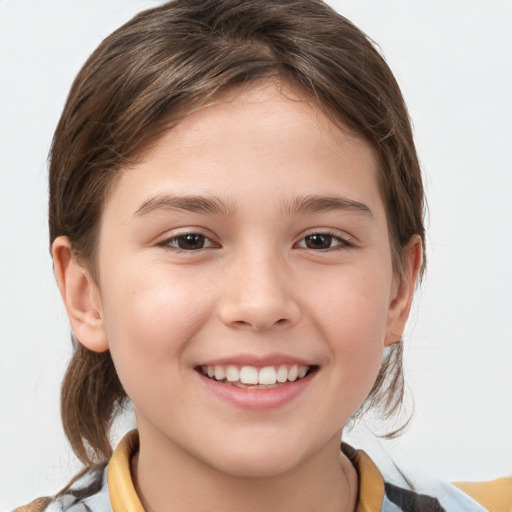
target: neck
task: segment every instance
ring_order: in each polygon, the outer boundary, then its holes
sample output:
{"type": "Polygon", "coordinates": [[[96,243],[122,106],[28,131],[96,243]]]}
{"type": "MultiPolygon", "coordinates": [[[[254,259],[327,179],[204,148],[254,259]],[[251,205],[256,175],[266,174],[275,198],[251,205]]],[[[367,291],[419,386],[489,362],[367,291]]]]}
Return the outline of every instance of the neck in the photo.
{"type": "Polygon", "coordinates": [[[141,435],[141,449],[132,462],[132,472],[136,489],[146,512],[157,512],[169,510],[169,506],[182,512],[209,512],[216,509],[225,512],[267,512],[274,509],[283,512],[309,512],[313,510],[325,512],[354,512],[357,494],[357,474],[351,463],[339,450],[339,435],[335,436],[325,447],[290,470],[270,476],[249,477],[226,474],[188,454],[168,442],[164,448],[152,435],[149,444],[141,435]]]}

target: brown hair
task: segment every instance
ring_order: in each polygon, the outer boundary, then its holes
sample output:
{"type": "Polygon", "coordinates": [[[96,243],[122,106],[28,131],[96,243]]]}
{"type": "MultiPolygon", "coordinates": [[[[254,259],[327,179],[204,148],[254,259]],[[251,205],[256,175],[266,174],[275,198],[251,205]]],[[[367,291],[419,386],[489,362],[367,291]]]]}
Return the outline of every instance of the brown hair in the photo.
{"type": "MultiPolygon", "coordinates": [[[[350,22],[319,0],[177,0],[141,13],[105,39],[88,60],[75,80],[55,134],[50,155],[50,195],[49,218],[51,243],[60,234],[69,237],[75,256],[95,275],[95,251],[102,208],[111,186],[120,170],[130,165],[167,130],[188,114],[214,100],[222,91],[261,79],[272,77],[302,90],[333,119],[358,133],[377,150],[381,163],[380,185],[387,211],[394,268],[401,273],[401,252],[414,233],[424,239],[423,216],[423,192],[420,170],[406,108],[398,86],[388,66],[367,37],[350,22]]],[[[115,371],[109,352],[93,353],[73,339],[74,353],[62,385],[62,417],[65,431],[78,458],[88,467],[108,459],[111,454],[109,428],[118,408],[127,398],[115,371]]],[[[399,341],[388,350],[376,381],[363,407],[380,405],[388,416],[399,407],[403,396],[402,345],[399,341]]]]}

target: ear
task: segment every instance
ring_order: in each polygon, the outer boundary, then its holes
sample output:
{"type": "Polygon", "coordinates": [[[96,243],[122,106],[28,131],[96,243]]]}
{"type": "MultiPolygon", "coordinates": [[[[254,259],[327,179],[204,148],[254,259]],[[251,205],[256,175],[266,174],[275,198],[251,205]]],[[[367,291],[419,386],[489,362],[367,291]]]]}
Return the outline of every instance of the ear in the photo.
{"type": "Polygon", "coordinates": [[[58,286],[66,308],[76,339],[87,348],[96,352],[102,352],[109,349],[103,322],[101,301],[99,289],[87,270],[78,262],[74,255],[68,238],[62,236],[55,239],[52,245],[52,254],[58,286]]]}
{"type": "Polygon", "coordinates": [[[391,345],[399,341],[403,334],[410,311],[416,283],[422,263],[423,255],[421,238],[417,235],[413,235],[403,251],[402,259],[403,267],[403,275],[396,276],[390,303],[385,341],[385,346],[391,345]]]}

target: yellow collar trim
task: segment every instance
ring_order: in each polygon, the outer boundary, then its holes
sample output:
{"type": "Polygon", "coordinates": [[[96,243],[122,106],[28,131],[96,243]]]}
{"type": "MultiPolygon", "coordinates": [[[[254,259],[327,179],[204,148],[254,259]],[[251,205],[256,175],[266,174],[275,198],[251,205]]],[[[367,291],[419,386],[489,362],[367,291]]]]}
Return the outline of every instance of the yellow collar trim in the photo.
{"type": "Polygon", "coordinates": [[[355,512],[381,512],[382,508],[385,490],[384,481],[380,472],[368,455],[363,450],[357,450],[342,442],[342,450],[354,466],[358,476],[358,498],[355,512]]]}
{"type": "Polygon", "coordinates": [[[512,512],[512,477],[507,478],[500,478],[492,481],[484,482],[464,482],[454,483],[455,486],[471,497],[489,511],[494,512],[512,512]]]}
{"type": "Polygon", "coordinates": [[[131,474],[131,458],[139,450],[139,436],[137,430],[133,430],[124,436],[109,461],[107,475],[110,501],[114,512],[145,512],[143,507],[135,490],[131,474]]]}
{"type": "MultiPolygon", "coordinates": [[[[138,496],[135,490],[131,474],[131,459],[139,448],[139,436],[137,431],[133,430],[122,439],[115,451],[108,465],[108,485],[110,500],[114,512],[145,512],[138,496]]],[[[384,494],[384,482],[380,473],[376,466],[365,452],[355,449],[343,443],[342,449],[355,467],[358,475],[359,489],[356,512],[381,512],[384,494]]]]}

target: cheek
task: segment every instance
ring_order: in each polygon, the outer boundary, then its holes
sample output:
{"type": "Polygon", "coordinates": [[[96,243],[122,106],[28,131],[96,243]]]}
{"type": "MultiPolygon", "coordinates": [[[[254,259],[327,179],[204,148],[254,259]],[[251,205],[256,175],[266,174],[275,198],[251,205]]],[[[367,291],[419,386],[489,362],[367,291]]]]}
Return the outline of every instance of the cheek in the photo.
{"type": "Polygon", "coordinates": [[[344,344],[350,344],[350,340],[360,340],[364,345],[384,342],[384,338],[389,308],[391,280],[388,275],[370,267],[364,267],[354,272],[338,272],[334,275],[326,275],[324,279],[316,282],[316,292],[310,296],[310,308],[314,309],[318,325],[325,330],[330,339],[335,339],[344,344]]]}
{"type": "Polygon", "coordinates": [[[186,405],[181,403],[186,395],[183,385],[185,367],[184,360],[185,348],[194,337],[201,325],[205,315],[206,301],[197,301],[197,291],[193,283],[184,283],[171,278],[166,272],[144,272],[139,274],[132,271],[127,279],[116,273],[112,274],[114,286],[106,286],[103,299],[104,309],[105,328],[113,361],[120,380],[126,393],[134,404],[137,411],[158,411],[162,409],[162,402],[171,400],[162,390],[174,390],[172,397],[173,407],[178,410],[186,405]]]}
{"type": "Polygon", "coordinates": [[[390,281],[388,275],[366,266],[362,271],[340,276],[336,279],[325,280],[323,288],[324,293],[316,293],[312,301],[315,312],[313,317],[317,327],[329,345],[331,362],[338,371],[339,380],[338,385],[349,388],[363,399],[371,388],[380,368],[385,340],[390,292],[390,281]]]}
{"type": "Polygon", "coordinates": [[[146,270],[142,272],[131,271],[126,279],[115,272],[111,275],[110,286],[105,286],[105,292],[102,296],[105,328],[111,352],[121,378],[127,371],[131,374],[139,373],[142,378],[146,372],[151,373],[153,367],[165,365],[170,367],[177,366],[183,348],[199,329],[206,314],[207,300],[198,301],[197,287],[192,283],[175,278],[168,273],[146,270]]]}

